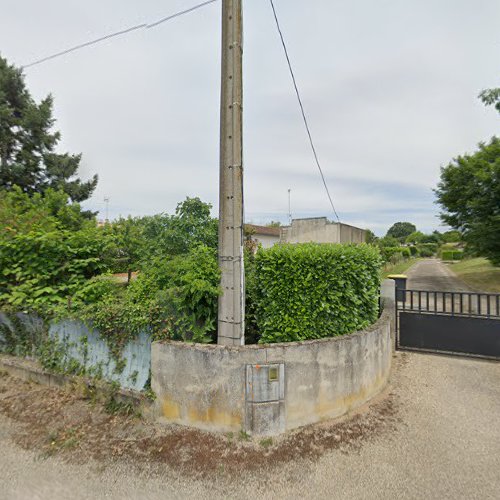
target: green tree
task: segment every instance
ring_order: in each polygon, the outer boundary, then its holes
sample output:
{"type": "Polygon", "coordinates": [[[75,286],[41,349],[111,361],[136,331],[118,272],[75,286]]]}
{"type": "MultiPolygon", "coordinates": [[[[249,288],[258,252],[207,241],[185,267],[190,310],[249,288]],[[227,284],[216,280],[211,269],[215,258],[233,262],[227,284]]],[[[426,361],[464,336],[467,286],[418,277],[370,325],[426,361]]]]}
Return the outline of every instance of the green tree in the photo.
{"type": "Polygon", "coordinates": [[[18,185],[26,194],[43,193],[50,188],[64,191],[72,201],[80,202],[89,198],[97,185],[97,176],[84,183],[77,175],[82,155],[58,154],[56,149],[61,137],[60,131],[53,131],[55,120],[53,116],[53,99],[50,94],[37,105],[26,87],[22,71],[8,64],[7,60],[0,56],[0,188],[9,190],[18,185]]]}
{"type": "Polygon", "coordinates": [[[414,232],[408,236],[406,238],[405,242],[409,244],[413,244],[414,245],[423,242],[424,239],[426,235],[419,231],[414,232]]]}
{"type": "Polygon", "coordinates": [[[376,236],[374,232],[368,229],[366,229],[365,232],[365,242],[368,244],[375,244],[377,243],[379,238],[376,236]]]}
{"type": "Polygon", "coordinates": [[[218,234],[218,224],[217,219],[211,217],[211,205],[203,202],[198,198],[186,198],[186,200],[178,204],[174,215],[163,214],[145,218],[144,236],[148,241],[148,248],[145,254],[146,259],[184,254],[201,244],[217,250],[218,234]]]}
{"type": "Polygon", "coordinates": [[[488,143],[481,143],[478,150],[472,155],[459,156],[448,165],[441,169],[441,179],[435,192],[439,203],[443,210],[441,217],[443,221],[451,227],[461,232],[470,249],[474,249],[478,254],[488,258],[495,264],[500,264],[500,139],[495,137],[488,143]]]}
{"type": "Polygon", "coordinates": [[[497,111],[500,112],[500,88],[494,88],[492,89],[487,89],[482,91],[479,95],[479,97],[483,103],[487,106],[493,105],[497,111]]]}
{"type": "Polygon", "coordinates": [[[387,235],[395,238],[402,242],[411,234],[417,231],[417,229],[415,225],[409,222],[397,222],[387,231],[387,235]]]}
{"type": "Polygon", "coordinates": [[[0,191],[0,309],[9,304],[19,310],[32,310],[47,314],[51,307],[60,304],[66,304],[70,297],[79,290],[85,281],[107,270],[105,263],[102,258],[106,245],[103,231],[97,227],[95,220],[88,220],[83,217],[78,203],[69,204],[67,194],[49,189],[43,195],[36,193],[31,196],[21,190],[17,185],[10,191],[0,191]]]}
{"type": "Polygon", "coordinates": [[[114,272],[126,272],[128,276],[127,282],[130,283],[132,272],[139,270],[139,264],[143,256],[147,243],[144,237],[144,225],[141,218],[122,218],[110,224],[106,224],[104,228],[108,236],[110,243],[108,250],[111,259],[110,266],[114,272]]]}
{"type": "Polygon", "coordinates": [[[385,236],[385,237],[378,239],[378,245],[383,248],[386,247],[396,247],[400,246],[400,241],[396,238],[392,236],[385,236]]]}
{"type": "Polygon", "coordinates": [[[442,234],[442,241],[445,243],[457,243],[461,241],[462,237],[461,232],[456,230],[452,230],[446,232],[442,234]]]}

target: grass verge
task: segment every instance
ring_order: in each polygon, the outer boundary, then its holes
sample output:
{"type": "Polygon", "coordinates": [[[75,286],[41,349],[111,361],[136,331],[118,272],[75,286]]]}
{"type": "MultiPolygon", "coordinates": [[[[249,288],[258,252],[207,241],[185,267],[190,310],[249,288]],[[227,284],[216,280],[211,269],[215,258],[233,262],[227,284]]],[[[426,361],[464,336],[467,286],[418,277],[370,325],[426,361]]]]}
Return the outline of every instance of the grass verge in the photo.
{"type": "Polygon", "coordinates": [[[481,258],[475,258],[473,259],[469,259],[450,265],[450,268],[460,279],[473,288],[480,291],[496,293],[500,293],[500,267],[493,266],[487,259],[481,258]]]}
{"type": "Polygon", "coordinates": [[[400,274],[404,273],[420,259],[416,258],[410,258],[410,259],[394,264],[388,265],[383,267],[382,272],[382,279],[386,279],[388,275],[395,274],[400,274]]]}

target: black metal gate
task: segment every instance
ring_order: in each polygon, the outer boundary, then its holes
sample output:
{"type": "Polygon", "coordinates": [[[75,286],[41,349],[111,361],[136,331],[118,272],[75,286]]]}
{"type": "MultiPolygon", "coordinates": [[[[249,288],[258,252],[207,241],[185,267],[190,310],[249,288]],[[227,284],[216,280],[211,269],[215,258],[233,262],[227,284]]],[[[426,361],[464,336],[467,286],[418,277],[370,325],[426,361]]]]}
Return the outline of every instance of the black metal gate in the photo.
{"type": "Polygon", "coordinates": [[[396,304],[397,331],[396,340],[396,347],[401,350],[414,350],[480,357],[500,360],[500,294],[495,294],[464,292],[448,292],[399,289],[396,304]]]}

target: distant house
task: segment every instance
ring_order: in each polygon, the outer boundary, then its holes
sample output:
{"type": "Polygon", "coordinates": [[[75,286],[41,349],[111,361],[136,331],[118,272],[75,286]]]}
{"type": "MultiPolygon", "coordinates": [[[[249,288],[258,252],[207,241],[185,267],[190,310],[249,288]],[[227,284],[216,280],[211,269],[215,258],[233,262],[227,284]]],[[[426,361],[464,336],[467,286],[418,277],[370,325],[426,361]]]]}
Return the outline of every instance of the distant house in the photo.
{"type": "Polygon", "coordinates": [[[281,242],[286,243],[305,243],[309,242],[324,243],[364,243],[366,240],[366,231],[356,227],[341,223],[330,222],[326,217],[315,218],[293,219],[291,226],[281,227],[281,242]]]}
{"type": "Polygon", "coordinates": [[[280,242],[280,227],[275,227],[261,226],[250,224],[245,224],[245,228],[246,232],[250,235],[251,239],[258,245],[260,244],[263,248],[270,248],[275,244],[280,242]]]}

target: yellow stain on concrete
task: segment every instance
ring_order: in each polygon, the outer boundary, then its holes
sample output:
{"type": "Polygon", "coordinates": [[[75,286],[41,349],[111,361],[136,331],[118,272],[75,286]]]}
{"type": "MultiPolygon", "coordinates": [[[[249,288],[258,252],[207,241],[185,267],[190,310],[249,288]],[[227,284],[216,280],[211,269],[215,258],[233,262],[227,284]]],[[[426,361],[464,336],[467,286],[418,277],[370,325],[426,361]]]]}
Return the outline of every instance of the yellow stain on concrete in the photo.
{"type": "Polygon", "coordinates": [[[353,409],[362,405],[379,393],[386,384],[388,379],[388,373],[377,377],[371,384],[361,387],[358,391],[351,394],[345,395],[332,400],[331,395],[321,389],[318,397],[315,401],[311,401],[311,405],[305,406],[299,401],[294,404],[288,404],[287,409],[287,422],[293,422],[293,427],[327,419],[339,417],[353,409]]]}
{"type": "Polygon", "coordinates": [[[321,419],[328,418],[333,415],[341,415],[365,403],[380,391],[387,381],[387,377],[379,376],[371,384],[361,387],[359,391],[344,396],[332,401],[331,399],[325,397],[324,395],[320,396],[319,400],[315,406],[315,414],[321,419]]]}
{"type": "Polygon", "coordinates": [[[171,400],[167,398],[163,398],[162,405],[162,413],[164,417],[170,420],[175,420],[180,418],[180,409],[178,404],[171,400]]]}
{"type": "Polygon", "coordinates": [[[195,405],[188,407],[185,416],[181,417],[181,413],[184,415],[184,411],[181,412],[180,405],[168,396],[163,396],[161,405],[162,411],[162,415],[168,420],[193,424],[200,423],[209,426],[240,429],[242,427],[243,417],[237,412],[232,412],[228,411],[214,403],[206,409],[201,410],[195,405]]]}
{"type": "Polygon", "coordinates": [[[192,423],[197,423],[212,424],[218,426],[237,428],[241,428],[242,423],[242,419],[241,415],[218,408],[214,406],[211,406],[205,410],[200,410],[195,407],[190,407],[188,410],[188,420],[192,423]]]}

